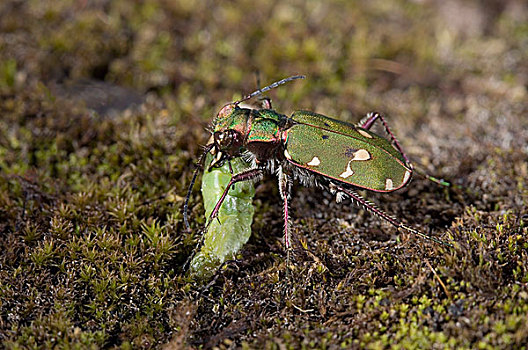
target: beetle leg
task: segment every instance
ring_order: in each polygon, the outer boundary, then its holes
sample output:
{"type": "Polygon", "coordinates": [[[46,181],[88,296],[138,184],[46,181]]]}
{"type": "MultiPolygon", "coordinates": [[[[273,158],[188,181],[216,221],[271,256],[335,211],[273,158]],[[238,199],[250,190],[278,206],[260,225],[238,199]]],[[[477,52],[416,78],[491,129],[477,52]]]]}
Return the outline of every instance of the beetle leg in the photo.
{"type": "Polygon", "coordinates": [[[367,116],[362,119],[357,125],[358,126],[369,131],[375,122],[380,116],[381,115],[376,112],[370,112],[372,113],[368,113],[367,116]]]}
{"type": "Polygon", "coordinates": [[[452,247],[452,245],[421,232],[415,229],[400,222],[396,219],[387,214],[369,201],[363,198],[358,194],[352,190],[349,190],[335,184],[331,184],[330,187],[337,191],[337,194],[343,193],[351,198],[354,203],[381,218],[385,220],[396,227],[398,230],[401,229],[405,230],[411,233],[437,243],[452,247]]]}
{"type": "Polygon", "coordinates": [[[291,247],[289,229],[289,221],[288,202],[291,197],[292,179],[289,175],[283,172],[282,168],[279,168],[278,177],[279,181],[279,191],[283,201],[284,219],[284,242],[287,254],[286,261],[287,276],[288,276],[288,272],[290,257],[290,251],[291,247]]]}
{"type": "Polygon", "coordinates": [[[364,129],[369,130],[379,118],[380,122],[381,121],[386,131],[397,150],[401,153],[407,164],[412,167],[410,160],[404,152],[400,145],[395,136],[390,129],[387,122],[382,115],[376,112],[373,112],[368,114],[366,119],[361,121],[359,126],[364,129]]]}
{"type": "Polygon", "coordinates": [[[263,97],[261,100],[263,110],[264,109],[272,109],[271,99],[267,97],[263,97]]]}
{"type": "Polygon", "coordinates": [[[374,112],[368,114],[366,118],[359,123],[359,127],[368,130],[373,126],[376,120],[381,120],[386,131],[390,137],[393,143],[397,149],[402,155],[409,166],[418,173],[425,177],[431,181],[443,186],[449,187],[452,184],[442,179],[439,179],[426,173],[426,172],[420,169],[415,169],[406,154],[404,153],[395,136],[390,129],[386,121],[381,114],[374,112]]]}
{"type": "Polygon", "coordinates": [[[188,190],[184,204],[183,214],[184,220],[184,224],[189,231],[190,227],[188,220],[188,206],[189,200],[191,196],[193,187],[197,177],[199,170],[203,168],[203,163],[208,152],[212,151],[214,148],[214,143],[209,143],[204,149],[203,153],[198,160],[196,169],[195,170],[190,184],[188,190]]]}
{"type": "Polygon", "coordinates": [[[253,168],[234,175],[226,187],[220,198],[216,204],[209,217],[207,227],[211,221],[218,216],[218,212],[228,193],[231,188],[234,184],[238,182],[249,181],[260,177],[263,173],[262,169],[258,168],[253,168]]]}
{"type": "Polygon", "coordinates": [[[291,196],[292,181],[291,177],[281,171],[279,173],[279,189],[281,197],[283,201],[284,221],[284,239],[286,250],[287,248],[288,252],[291,246],[290,242],[289,227],[289,220],[288,203],[291,196]]]}

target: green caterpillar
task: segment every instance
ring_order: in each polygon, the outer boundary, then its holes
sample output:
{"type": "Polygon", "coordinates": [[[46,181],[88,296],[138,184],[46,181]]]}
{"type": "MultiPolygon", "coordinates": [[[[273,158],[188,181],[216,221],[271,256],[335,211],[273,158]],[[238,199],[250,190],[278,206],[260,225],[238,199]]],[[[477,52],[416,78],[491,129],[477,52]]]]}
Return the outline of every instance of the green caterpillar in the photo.
{"type": "MultiPolygon", "coordinates": [[[[200,250],[192,260],[190,266],[192,272],[205,277],[213,274],[217,267],[221,265],[224,261],[234,256],[248,240],[251,234],[251,228],[254,212],[252,201],[255,194],[254,183],[247,181],[234,185],[227,195],[218,213],[218,217],[209,224],[207,232],[204,233],[203,244],[200,250]]],[[[222,167],[208,169],[213,158],[212,154],[208,153],[204,165],[205,170],[202,179],[202,192],[206,217],[208,218],[231,179],[232,175],[227,161],[222,167]]],[[[231,160],[233,175],[249,168],[249,165],[242,157],[231,160]]]]}

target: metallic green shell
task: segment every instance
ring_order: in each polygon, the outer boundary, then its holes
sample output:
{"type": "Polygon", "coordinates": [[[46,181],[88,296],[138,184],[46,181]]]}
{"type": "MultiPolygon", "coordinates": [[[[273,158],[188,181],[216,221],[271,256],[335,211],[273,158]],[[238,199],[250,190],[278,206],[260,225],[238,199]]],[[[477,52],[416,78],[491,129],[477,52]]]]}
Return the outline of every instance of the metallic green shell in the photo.
{"type": "Polygon", "coordinates": [[[239,131],[245,134],[245,129],[246,125],[251,113],[251,109],[239,108],[234,108],[228,112],[230,113],[219,115],[214,121],[214,131],[223,131],[231,129],[239,131]]]}
{"type": "Polygon", "coordinates": [[[272,110],[263,109],[259,110],[236,107],[221,115],[214,121],[214,131],[236,130],[247,137],[245,142],[272,142],[278,139],[279,133],[279,124],[287,117],[272,110]]]}
{"type": "Polygon", "coordinates": [[[390,192],[402,187],[411,179],[411,169],[405,165],[405,159],[392,145],[388,140],[373,133],[348,123],[332,119],[312,112],[298,111],[293,114],[291,118],[296,123],[286,131],[286,147],[285,156],[291,163],[311,171],[354,186],[380,192],[390,192]]]}
{"type": "Polygon", "coordinates": [[[254,142],[270,142],[276,140],[279,136],[279,129],[277,123],[272,120],[264,119],[258,118],[260,119],[255,119],[248,134],[247,139],[247,143],[254,142]]]}

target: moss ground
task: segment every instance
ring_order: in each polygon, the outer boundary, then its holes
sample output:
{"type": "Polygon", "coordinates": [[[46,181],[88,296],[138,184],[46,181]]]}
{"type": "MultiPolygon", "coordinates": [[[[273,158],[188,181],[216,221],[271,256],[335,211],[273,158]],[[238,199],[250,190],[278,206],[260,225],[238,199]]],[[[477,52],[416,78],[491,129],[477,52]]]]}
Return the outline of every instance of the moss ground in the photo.
{"type": "Polygon", "coordinates": [[[7,348],[263,348],[274,349],[321,348],[524,348],[528,342],[528,11],[525,1],[299,1],[98,1],[7,1],[0,2],[0,342],[7,348]],[[307,80],[286,85],[270,93],[276,109],[286,114],[302,108],[353,122],[372,110],[385,112],[404,149],[422,168],[459,186],[446,189],[417,176],[406,189],[390,195],[365,194],[387,212],[418,229],[454,243],[453,249],[399,233],[372,215],[314,189],[296,186],[291,207],[294,246],[288,277],[282,242],[282,212],[275,180],[270,176],[257,185],[253,234],[236,261],[226,265],[207,285],[185,276],[182,266],[195,247],[204,219],[200,191],[196,188],[191,199],[192,231],[184,230],[181,208],[197,156],[208,137],[205,127],[223,104],[254,89],[257,70],[264,84],[294,74],[307,74],[307,80]]]}

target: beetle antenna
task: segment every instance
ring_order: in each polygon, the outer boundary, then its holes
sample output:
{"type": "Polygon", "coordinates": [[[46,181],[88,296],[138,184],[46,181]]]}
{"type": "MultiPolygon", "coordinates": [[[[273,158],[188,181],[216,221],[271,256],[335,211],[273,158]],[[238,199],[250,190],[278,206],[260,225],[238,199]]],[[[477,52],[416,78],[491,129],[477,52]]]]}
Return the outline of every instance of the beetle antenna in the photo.
{"type": "Polygon", "coordinates": [[[247,95],[243,98],[233,103],[237,105],[254,97],[254,96],[261,95],[265,92],[275,88],[288,82],[299,79],[304,79],[307,77],[304,75],[294,75],[296,76],[291,76],[289,77],[273,83],[261,89],[260,88],[252,93],[247,95]]]}
{"type": "Polygon", "coordinates": [[[203,162],[206,156],[211,150],[214,146],[214,142],[205,146],[204,151],[198,160],[193,175],[190,185],[189,185],[183,209],[184,223],[187,229],[190,229],[188,218],[188,205],[189,201],[199,170],[203,168],[203,162]]]}

